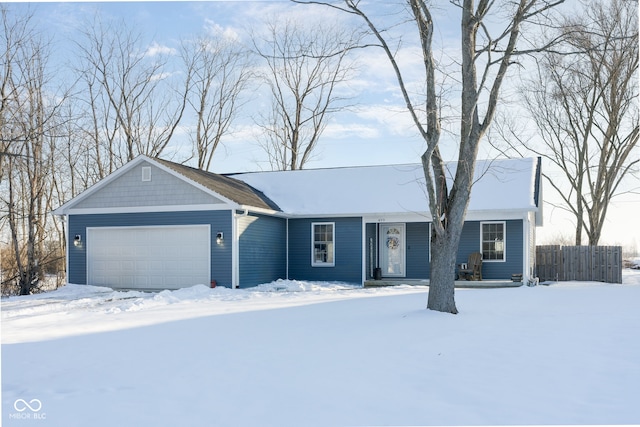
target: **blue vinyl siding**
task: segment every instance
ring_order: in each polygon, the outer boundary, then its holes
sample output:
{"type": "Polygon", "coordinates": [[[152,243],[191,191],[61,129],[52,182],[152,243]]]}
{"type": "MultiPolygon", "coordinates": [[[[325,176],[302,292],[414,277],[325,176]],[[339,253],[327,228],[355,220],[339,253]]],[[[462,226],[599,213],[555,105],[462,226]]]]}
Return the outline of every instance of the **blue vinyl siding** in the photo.
{"type": "Polygon", "coordinates": [[[406,278],[419,279],[429,277],[430,273],[430,259],[429,252],[430,248],[429,223],[419,223],[406,223],[406,278]]]}
{"type": "MultiPolygon", "coordinates": [[[[218,285],[230,287],[232,283],[232,242],[231,212],[226,210],[216,211],[162,212],[140,213],[103,214],[69,215],[68,242],[72,242],[75,234],[81,234],[83,241],[86,241],[86,227],[113,227],[175,225],[210,224],[211,260],[211,279],[217,281],[218,285]],[[219,230],[223,232],[225,236],[229,236],[221,246],[216,243],[216,234],[219,230]]],[[[68,282],[76,284],[87,284],[86,246],[76,247],[71,243],[69,247],[69,263],[68,282]]]]}
{"type": "Polygon", "coordinates": [[[261,215],[251,215],[239,218],[239,277],[240,287],[248,287],[277,280],[286,278],[286,220],[282,218],[272,217],[261,215]]]}
{"type": "Polygon", "coordinates": [[[289,278],[300,280],[333,281],[342,281],[352,283],[362,283],[362,218],[328,218],[310,219],[289,219],[289,278]],[[335,266],[327,267],[312,267],[311,262],[312,245],[311,238],[311,225],[314,221],[324,223],[331,222],[335,223],[335,266]]]}
{"type": "MultiPolygon", "coordinates": [[[[506,220],[505,247],[506,260],[504,262],[484,261],[482,271],[483,279],[510,279],[512,274],[523,273],[523,220],[506,220]]],[[[466,263],[470,254],[474,252],[481,252],[481,248],[480,221],[468,221],[464,225],[459,247],[458,255],[456,263],[466,263]]]]}

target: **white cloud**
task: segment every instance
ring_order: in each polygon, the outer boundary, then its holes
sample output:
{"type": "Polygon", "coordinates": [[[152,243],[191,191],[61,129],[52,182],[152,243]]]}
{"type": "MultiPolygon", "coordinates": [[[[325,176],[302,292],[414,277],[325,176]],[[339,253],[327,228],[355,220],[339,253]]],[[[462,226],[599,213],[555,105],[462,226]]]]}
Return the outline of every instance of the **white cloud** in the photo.
{"type": "Polygon", "coordinates": [[[231,26],[223,26],[215,22],[214,20],[207,18],[204,25],[206,33],[217,37],[221,37],[225,40],[232,41],[239,41],[241,38],[239,30],[231,26]]]}
{"type": "Polygon", "coordinates": [[[143,56],[152,57],[159,55],[174,55],[177,53],[176,49],[157,43],[158,42],[153,42],[147,49],[143,56]]]}
{"type": "Polygon", "coordinates": [[[393,136],[409,137],[416,135],[416,128],[407,110],[399,105],[372,104],[360,107],[355,113],[359,118],[377,124],[377,128],[385,129],[387,133],[393,136]]]}
{"type": "Polygon", "coordinates": [[[152,76],[151,76],[150,80],[153,81],[158,81],[163,80],[170,77],[177,73],[164,72],[163,73],[159,73],[152,76]]]}
{"type": "Polygon", "coordinates": [[[370,139],[380,137],[380,133],[378,128],[374,126],[368,126],[362,123],[347,123],[343,124],[337,123],[329,123],[326,127],[322,135],[323,139],[343,139],[347,138],[370,139]]]}

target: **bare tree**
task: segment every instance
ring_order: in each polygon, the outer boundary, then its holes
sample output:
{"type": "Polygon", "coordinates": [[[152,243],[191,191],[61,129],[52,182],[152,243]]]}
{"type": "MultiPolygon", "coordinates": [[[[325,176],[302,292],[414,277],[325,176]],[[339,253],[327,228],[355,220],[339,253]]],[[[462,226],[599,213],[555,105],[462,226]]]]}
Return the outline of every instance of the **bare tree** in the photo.
{"type": "Polygon", "coordinates": [[[520,153],[525,149],[544,157],[564,175],[563,179],[545,174],[546,180],[561,196],[563,203],[559,206],[572,214],[576,221],[575,244],[582,245],[584,232],[589,245],[598,245],[610,201],[621,191],[624,179],[637,172],[640,162],[637,147],[640,134],[638,98],[638,1],[612,0],[607,2],[591,1],[584,3],[582,14],[572,10],[559,30],[565,36],[563,44],[554,52],[548,52],[538,61],[537,73],[522,89],[525,105],[537,126],[539,139],[522,138],[520,133],[510,129],[505,139],[518,142],[521,147],[513,147],[520,153]]]}
{"type": "Polygon", "coordinates": [[[373,21],[357,0],[345,0],[340,4],[327,4],[363,19],[386,54],[395,72],[402,95],[415,125],[426,144],[426,151],[421,155],[432,222],[430,285],[427,308],[442,312],[457,313],[454,294],[455,265],[461,233],[470,197],[479,145],[491,124],[500,100],[500,91],[510,66],[514,64],[514,55],[533,52],[517,47],[523,28],[563,1],[525,0],[499,2],[487,0],[455,0],[451,2],[461,13],[461,42],[459,78],[461,89],[459,144],[457,164],[452,185],[448,186],[446,165],[440,152],[441,122],[436,81],[437,66],[433,53],[433,40],[435,25],[430,4],[427,0],[408,0],[408,11],[422,49],[423,73],[426,96],[423,106],[408,91],[404,73],[398,62],[387,31],[373,21]]]}
{"type": "Polygon", "coordinates": [[[123,23],[119,25],[110,21],[106,26],[99,18],[85,27],[83,40],[77,42],[82,63],[77,71],[87,90],[85,101],[89,108],[88,121],[91,125],[86,131],[86,135],[92,137],[95,149],[96,162],[100,170],[100,178],[112,172],[115,168],[141,154],[159,156],[167,146],[181,119],[185,109],[189,82],[185,80],[181,89],[175,89],[168,82],[171,73],[167,70],[166,49],[156,45],[145,45],[141,37],[123,23]]]}
{"type": "Polygon", "coordinates": [[[8,232],[15,264],[13,281],[17,282],[20,295],[30,294],[37,287],[42,278],[43,265],[46,261],[45,244],[49,206],[48,200],[53,158],[50,151],[56,136],[58,111],[68,97],[66,93],[57,92],[51,84],[51,74],[47,68],[50,52],[49,43],[36,32],[29,13],[19,16],[13,14],[3,5],[0,9],[2,21],[2,43],[0,53],[3,65],[0,86],[2,101],[0,109],[0,134],[2,138],[2,167],[0,171],[0,180],[2,211],[2,219],[9,227],[8,232]]]}
{"type": "Polygon", "coordinates": [[[247,53],[237,42],[221,34],[210,36],[203,36],[183,41],[181,54],[186,72],[190,77],[191,84],[188,102],[196,115],[197,123],[190,133],[199,169],[209,170],[214,154],[224,135],[228,133],[240,107],[244,102],[242,98],[252,75],[247,53]]]}
{"type": "Polygon", "coordinates": [[[344,108],[345,97],[339,94],[339,86],[348,81],[354,69],[354,64],[347,56],[350,49],[357,45],[359,33],[332,23],[309,22],[305,24],[284,17],[267,22],[267,34],[263,39],[253,36],[254,48],[266,65],[265,80],[270,88],[272,104],[268,113],[261,115],[259,124],[263,130],[262,146],[268,154],[271,167],[278,170],[291,170],[302,169],[311,158],[330,116],[344,108]]]}

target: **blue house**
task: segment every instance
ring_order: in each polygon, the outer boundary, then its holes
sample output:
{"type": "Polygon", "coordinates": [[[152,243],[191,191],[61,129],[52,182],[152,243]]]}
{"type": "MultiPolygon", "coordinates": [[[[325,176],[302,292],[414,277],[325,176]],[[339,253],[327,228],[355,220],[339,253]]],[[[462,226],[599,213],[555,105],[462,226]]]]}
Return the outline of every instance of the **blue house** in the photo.
{"type": "MultiPolygon", "coordinates": [[[[219,175],[160,159],[139,156],[53,212],[65,218],[69,244],[67,251],[68,283],[139,289],[171,289],[202,284],[245,288],[283,278],[316,281],[339,281],[362,284],[373,278],[377,268],[385,279],[429,279],[431,221],[425,191],[421,164],[320,169],[219,175]]],[[[536,225],[541,225],[542,207],[539,158],[478,161],[476,178],[461,240],[457,263],[464,263],[472,252],[483,253],[483,279],[510,280],[512,274],[522,274],[525,283],[533,274],[536,225]]]]}

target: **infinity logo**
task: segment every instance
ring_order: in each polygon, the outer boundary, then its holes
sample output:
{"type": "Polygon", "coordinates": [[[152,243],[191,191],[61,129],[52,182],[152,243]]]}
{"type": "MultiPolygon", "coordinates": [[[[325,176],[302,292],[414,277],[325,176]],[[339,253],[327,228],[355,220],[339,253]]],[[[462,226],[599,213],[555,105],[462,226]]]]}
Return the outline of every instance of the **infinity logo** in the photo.
{"type": "Polygon", "coordinates": [[[39,412],[42,408],[42,402],[38,399],[33,399],[28,402],[23,399],[17,399],[14,403],[14,409],[19,412],[22,412],[28,409],[34,412],[39,412]]]}

